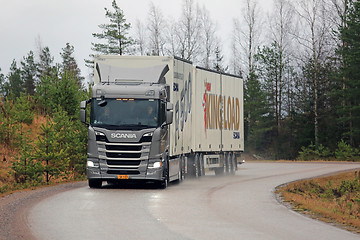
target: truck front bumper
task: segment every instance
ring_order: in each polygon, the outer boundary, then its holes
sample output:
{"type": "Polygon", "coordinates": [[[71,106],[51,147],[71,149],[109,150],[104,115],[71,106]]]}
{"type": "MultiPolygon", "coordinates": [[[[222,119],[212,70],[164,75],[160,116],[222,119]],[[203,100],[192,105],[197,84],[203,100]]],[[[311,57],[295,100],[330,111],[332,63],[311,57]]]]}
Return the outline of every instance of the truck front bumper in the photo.
{"type": "Polygon", "coordinates": [[[99,165],[102,167],[96,166],[87,166],[87,178],[90,179],[102,179],[103,181],[112,180],[120,180],[124,179],[135,180],[141,180],[160,181],[164,179],[163,172],[163,168],[162,166],[158,167],[148,167],[148,161],[146,161],[146,164],[141,164],[142,166],[137,169],[136,174],[132,174],[132,172],[131,171],[127,172],[126,170],[113,173],[114,171],[111,169],[107,167],[102,166],[102,164],[99,165]]]}

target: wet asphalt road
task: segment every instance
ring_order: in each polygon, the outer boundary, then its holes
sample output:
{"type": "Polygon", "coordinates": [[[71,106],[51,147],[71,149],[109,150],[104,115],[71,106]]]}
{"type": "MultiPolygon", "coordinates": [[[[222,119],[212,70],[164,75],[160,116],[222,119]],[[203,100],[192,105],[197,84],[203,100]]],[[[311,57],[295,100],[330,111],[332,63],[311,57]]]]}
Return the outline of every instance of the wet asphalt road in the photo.
{"type": "Polygon", "coordinates": [[[349,169],[360,168],[360,164],[328,163],[271,163],[249,162],[240,166],[235,176],[229,176],[217,177],[210,175],[198,179],[186,180],[179,184],[170,184],[166,190],[155,189],[150,185],[113,186],[107,185],[101,189],[91,189],[87,187],[78,188],[74,190],[63,192],[41,200],[30,209],[27,218],[28,224],[34,236],[39,239],[124,239],[202,239],[206,240],[215,239],[247,239],[251,240],[262,239],[306,240],[313,239],[319,240],[360,239],[360,236],[350,232],[291,211],[276,200],[274,193],[275,187],[283,183],[349,169]]]}

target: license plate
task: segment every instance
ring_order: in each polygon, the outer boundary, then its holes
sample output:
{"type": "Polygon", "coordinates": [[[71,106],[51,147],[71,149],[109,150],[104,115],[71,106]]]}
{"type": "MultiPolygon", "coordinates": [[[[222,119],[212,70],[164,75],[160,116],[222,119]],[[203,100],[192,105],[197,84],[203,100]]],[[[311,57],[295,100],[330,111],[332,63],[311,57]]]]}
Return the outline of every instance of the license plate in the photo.
{"type": "Polygon", "coordinates": [[[118,179],[129,179],[129,176],[127,175],[118,175],[118,179]]]}

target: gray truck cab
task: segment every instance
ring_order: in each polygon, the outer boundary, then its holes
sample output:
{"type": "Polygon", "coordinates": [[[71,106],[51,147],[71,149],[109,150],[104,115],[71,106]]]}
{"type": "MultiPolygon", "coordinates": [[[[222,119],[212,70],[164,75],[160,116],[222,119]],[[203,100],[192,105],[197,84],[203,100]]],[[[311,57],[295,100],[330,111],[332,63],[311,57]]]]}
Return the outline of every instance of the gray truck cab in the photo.
{"type": "Polygon", "coordinates": [[[168,125],[172,123],[172,105],[169,101],[169,87],[164,76],[168,70],[168,65],[139,69],[128,69],[114,68],[104,65],[96,65],[96,71],[100,79],[106,79],[93,86],[91,99],[81,102],[80,118],[82,122],[86,123],[86,106],[90,104],[90,121],[88,127],[87,179],[91,188],[101,187],[103,181],[111,182],[128,179],[135,180],[148,180],[157,182],[166,187],[168,179],[168,159],[169,137],[168,125]]]}

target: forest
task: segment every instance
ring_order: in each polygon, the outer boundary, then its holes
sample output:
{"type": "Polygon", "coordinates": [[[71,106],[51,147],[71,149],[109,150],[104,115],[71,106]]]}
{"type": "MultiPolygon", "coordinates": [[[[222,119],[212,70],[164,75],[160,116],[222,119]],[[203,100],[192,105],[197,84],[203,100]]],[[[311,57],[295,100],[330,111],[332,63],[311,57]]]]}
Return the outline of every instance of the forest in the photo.
{"type": "MultiPolygon", "coordinates": [[[[355,0],[274,0],[273,9],[265,13],[256,0],[243,0],[242,15],[233,19],[232,33],[227,36],[231,46],[225,46],[216,23],[205,6],[201,6],[194,0],[182,0],[182,15],[176,20],[165,17],[160,7],[151,2],[146,19],[132,23],[126,21],[126,15],[117,1],[113,0],[111,8],[104,11],[107,22],[98,24],[99,32],[93,34],[92,52],[83,64],[92,68],[92,57],[97,54],[142,55],[164,55],[177,56],[190,61],[199,66],[223,72],[239,75],[244,79],[244,93],[245,151],[260,159],[323,160],[360,161],[360,155],[360,64],[360,2],[355,0]]],[[[79,102],[88,98],[91,90],[91,80],[81,75],[80,68],[73,55],[76,48],[68,42],[60,54],[62,62],[56,63],[49,47],[40,46],[35,51],[31,50],[20,60],[14,59],[7,74],[0,73],[0,160],[9,164],[10,171],[0,170],[0,182],[11,176],[19,183],[37,183],[50,182],[56,179],[75,179],[84,177],[86,153],[86,128],[78,120],[79,102]],[[37,121],[41,121],[37,129],[30,128],[37,121]]]]}

